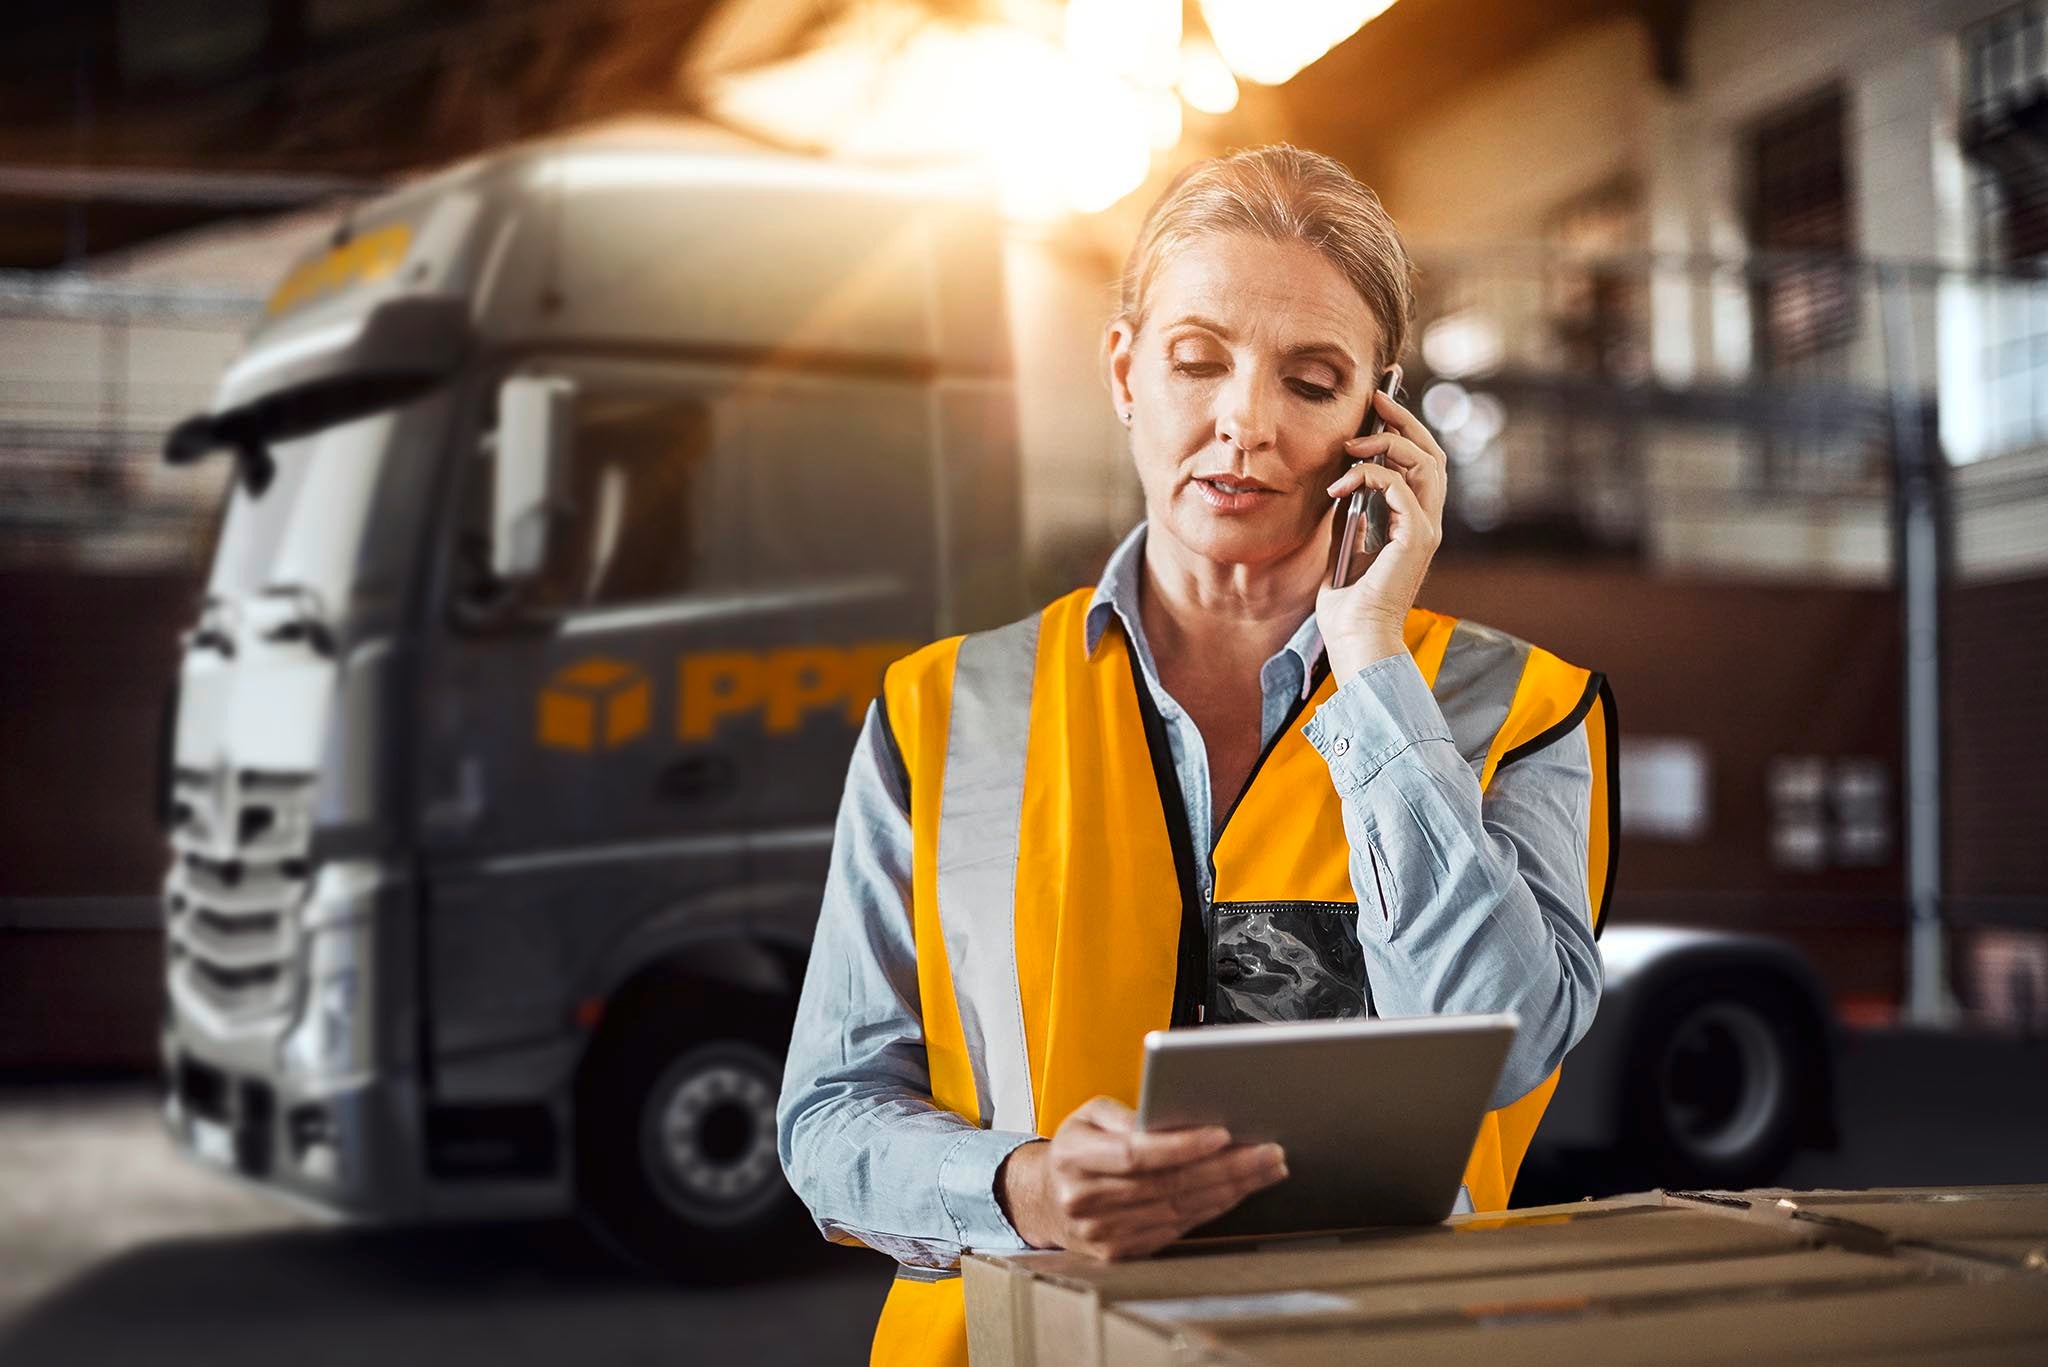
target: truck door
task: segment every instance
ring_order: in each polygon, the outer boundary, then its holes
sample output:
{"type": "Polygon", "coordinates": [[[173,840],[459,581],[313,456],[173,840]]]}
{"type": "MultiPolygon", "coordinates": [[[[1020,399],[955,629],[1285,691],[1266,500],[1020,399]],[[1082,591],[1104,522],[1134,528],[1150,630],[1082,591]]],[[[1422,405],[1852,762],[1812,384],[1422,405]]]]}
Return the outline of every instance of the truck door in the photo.
{"type": "Polygon", "coordinates": [[[564,997],[635,922],[701,894],[773,883],[790,913],[815,910],[851,746],[887,662],[931,638],[938,596],[933,423],[927,387],[918,375],[846,375],[574,358],[543,369],[574,388],[567,458],[541,573],[494,607],[474,571],[489,507],[494,380],[477,399],[477,439],[462,482],[447,627],[426,671],[419,775],[421,840],[434,886],[429,942],[435,1040],[443,1051],[549,1033],[572,1005],[564,997]]]}
{"type": "Polygon", "coordinates": [[[931,639],[938,595],[933,432],[927,389],[911,377],[824,376],[784,371],[760,373],[742,396],[748,479],[748,576],[761,604],[759,626],[769,651],[760,663],[762,703],[736,719],[758,744],[758,768],[747,780],[749,811],[764,852],[773,850],[778,875],[823,877],[831,832],[853,743],[888,662],[931,639]]]}
{"type": "Polygon", "coordinates": [[[734,884],[743,874],[749,816],[744,777],[756,767],[759,729],[738,725],[694,732],[680,725],[680,662],[691,655],[759,656],[782,637],[747,606],[745,422],[734,371],[577,358],[526,368],[574,386],[568,446],[540,573],[494,600],[485,576],[496,380],[481,386],[453,521],[445,624],[424,671],[417,776],[419,838],[432,886],[427,949],[433,1046],[441,1054],[545,1037],[565,1029],[574,994],[604,950],[653,909],[734,884]]]}

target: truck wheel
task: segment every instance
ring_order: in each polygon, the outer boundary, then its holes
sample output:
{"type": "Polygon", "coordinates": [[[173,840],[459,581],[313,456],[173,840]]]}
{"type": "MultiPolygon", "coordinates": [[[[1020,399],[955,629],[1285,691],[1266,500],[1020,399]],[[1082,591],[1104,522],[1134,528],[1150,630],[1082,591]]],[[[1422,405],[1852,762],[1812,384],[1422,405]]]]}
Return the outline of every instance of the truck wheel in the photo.
{"type": "Polygon", "coordinates": [[[808,1224],[780,1169],[774,1118],[788,1034],[787,1019],[763,1002],[686,1015],[642,1009],[607,1025],[579,1084],[576,1122],[578,1208],[602,1239],[629,1260],[659,1275],[691,1281],[733,1281],[766,1272],[803,1243],[808,1224]]]}
{"type": "Polygon", "coordinates": [[[1635,1156],[1647,1166],[1652,1182],[1664,1186],[1738,1188],[1766,1185],[1777,1176],[1797,1145],[1802,1094],[1817,1081],[1812,1055],[1818,1046],[1799,997],[1790,989],[1768,982],[1716,974],[1677,985],[1646,1014],[1631,1052],[1625,1108],[1635,1156]]]}

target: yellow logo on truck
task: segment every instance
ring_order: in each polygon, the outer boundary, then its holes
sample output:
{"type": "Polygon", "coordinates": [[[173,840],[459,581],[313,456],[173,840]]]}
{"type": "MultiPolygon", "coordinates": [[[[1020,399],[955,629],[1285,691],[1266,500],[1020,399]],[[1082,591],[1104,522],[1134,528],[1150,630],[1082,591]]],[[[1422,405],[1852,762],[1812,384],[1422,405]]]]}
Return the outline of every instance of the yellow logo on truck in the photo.
{"type": "Polygon", "coordinates": [[[409,224],[396,223],[361,235],[293,268],[275,290],[266,304],[266,312],[275,317],[315,297],[388,276],[404,261],[413,235],[409,224]]]}
{"type": "Polygon", "coordinates": [[[570,666],[559,672],[539,696],[538,737],[543,746],[586,752],[599,748],[614,749],[647,731],[651,713],[651,682],[641,670],[626,662],[595,657],[570,666]]]}
{"type": "MultiPolygon", "coordinates": [[[[848,726],[859,726],[878,691],[887,665],[917,648],[913,641],[885,641],[844,647],[804,646],[765,652],[707,652],[683,656],[678,662],[677,737],[686,743],[707,741],[729,720],[754,715],[769,734],[791,734],[817,713],[837,713],[848,726]]],[[[640,669],[627,662],[597,656],[559,670],[539,695],[538,740],[545,747],[586,753],[619,747],[647,731],[652,707],[652,683],[640,669]]]]}
{"type": "Polygon", "coordinates": [[[708,739],[726,717],[759,711],[765,732],[786,733],[797,730],[810,714],[827,709],[840,710],[848,724],[858,726],[878,691],[885,666],[916,648],[914,642],[876,642],[848,648],[794,647],[767,653],[708,653],[685,656],[679,663],[678,737],[686,742],[708,739]]]}

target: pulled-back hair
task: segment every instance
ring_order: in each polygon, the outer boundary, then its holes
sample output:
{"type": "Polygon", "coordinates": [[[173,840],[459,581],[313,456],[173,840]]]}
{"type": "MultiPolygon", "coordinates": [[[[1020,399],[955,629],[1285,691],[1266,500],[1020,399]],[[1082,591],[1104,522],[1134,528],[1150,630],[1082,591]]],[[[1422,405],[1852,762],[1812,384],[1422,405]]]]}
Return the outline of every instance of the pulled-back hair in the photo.
{"type": "Polygon", "coordinates": [[[1146,213],[1120,278],[1117,318],[1138,332],[1143,326],[1150,287],[1166,259],[1196,239],[1213,234],[1242,233],[1277,242],[1299,242],[1323,254],[1356,289],[1380,327],[1381,367],[1398,360],[1406,344],[1414,310],[1412,264],[1396,227],[1376,194],[1333,158],[1284,144],[1274,144],[1197,162],[1182,170],[1146,213]]]}

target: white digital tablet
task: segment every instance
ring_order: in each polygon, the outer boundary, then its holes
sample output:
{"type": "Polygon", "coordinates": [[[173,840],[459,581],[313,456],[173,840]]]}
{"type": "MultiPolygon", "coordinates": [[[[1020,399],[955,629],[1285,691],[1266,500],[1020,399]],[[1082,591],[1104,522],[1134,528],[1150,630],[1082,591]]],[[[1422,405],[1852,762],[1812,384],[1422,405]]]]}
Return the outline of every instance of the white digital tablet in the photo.
{"type": "Polygon", "coordinates": [[[1513,1013],[1197,1027],[1147,1033],[1137,1126],[1146,1131],[1210,1124],[1225,1125],[1237,1142],[1279,1142],[1286,1152],[1289,1175],[1188,1236],[1268,1234],[1438,1222],[1452,1212],[1473,1144],[1519,1021],[1513,1013]]]}

